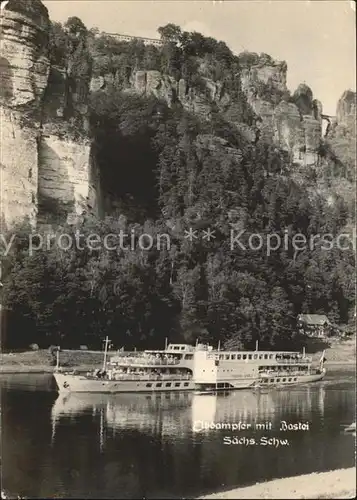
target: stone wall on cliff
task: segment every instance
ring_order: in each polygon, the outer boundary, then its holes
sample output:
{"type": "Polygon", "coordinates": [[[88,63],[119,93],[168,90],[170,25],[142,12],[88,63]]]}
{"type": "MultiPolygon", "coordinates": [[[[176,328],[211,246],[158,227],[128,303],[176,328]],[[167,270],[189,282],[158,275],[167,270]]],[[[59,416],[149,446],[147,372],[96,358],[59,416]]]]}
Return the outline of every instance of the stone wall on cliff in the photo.
{"type": "Polygon", "coordinates": [[[50,23],[47,10],[39,0],[28,2],[21,0],[10,0],[1,11],[1,51],[0,66],[1,86],[0,96],[2,139],[1,150],[1,221],[4,227],[8,228],[27,217],[32,225],[59,217],[63,221],[69,216],[87,211],[98,212],[99,176],[92,156],[88,120],[88,108],[89,76],[87,85],[81,80],[72,78],[69,86],[70,70],[51,66],[48,55],[48,36],[50,23]]]}

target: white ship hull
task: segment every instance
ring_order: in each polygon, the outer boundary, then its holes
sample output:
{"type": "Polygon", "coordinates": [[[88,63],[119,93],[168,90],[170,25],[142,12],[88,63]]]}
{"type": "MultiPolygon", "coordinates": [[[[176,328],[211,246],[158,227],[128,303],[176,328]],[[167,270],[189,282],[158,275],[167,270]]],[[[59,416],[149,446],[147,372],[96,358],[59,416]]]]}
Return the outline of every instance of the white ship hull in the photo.
{"type": "Polygon", "coordinates": [[[159,380],[116,380],[92,379],[82,375],[77,375],[61,373],[54,373],[54,377],[56,381],[58,392],[63,393],[108,393],[112,394],[117,393],[154,392],[161,392],[180,391],[193,390],[195,384],[190,380],[185,379],[159,380]]]}
{"type": "Polygon", "coordinates": [[[323,379],[326,373],[326,369],[322,369],[321,373],[316,373],[308,374],[293,376],[289,377],[289,376],[280,377],[276,376],[260,378],[259,382],[261,386],[278,385],[288,385],[303,384],[307,383],[316,382],[323,379]]]}
{"type": "Polygon", "coordinates": [[[295,385],[316,382],[323,379],[326,373],[324,368],[321,373],[306,374],[294,376],[280,376],[260,377],[236,379],[231,379],[221,380],[216,383],[195,383],[195,391],[209,392],[233,390],[253,388],[260,388],[276,386],[295,385]]]}
{"type": "Polygon", "coordinates": [[[217,384],[195,383],[191,380],[172,380],[168,381],[136,380],[115,380],[89,379],[85,376],[59,373],[54,373],[54,377],[56,381],[58,392],[63,393],[111,393],[160,392],[183,391],[199,390],[206,391],[247,389],[249,388],[294,385],[315,382],[322,380],[326,373],[324,369],[321,374],[309,374],[292,377],[265,377],[246,379],[248,378],[225,381],[221,381],[217,384]]]}

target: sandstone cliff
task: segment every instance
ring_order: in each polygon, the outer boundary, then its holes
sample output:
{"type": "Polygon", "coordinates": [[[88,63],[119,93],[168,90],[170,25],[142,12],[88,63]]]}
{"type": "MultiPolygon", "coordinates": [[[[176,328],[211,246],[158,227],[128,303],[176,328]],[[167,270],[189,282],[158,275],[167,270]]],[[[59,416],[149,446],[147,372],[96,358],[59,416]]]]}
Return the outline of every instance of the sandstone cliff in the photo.
{"type": "MultiPolygon", "coordinates": [[[[0,60],[1,90],[0,98],[1,118],[1,220],[4,227],[11,227],[15,222],[28,217],[32,225],[36,224],[37,219],[44,221],[49,220],[51,214],[61,215],[61,219],[70,213],[80,213],[86,209],[96,210],[96,191],[98,180],[92,160],[91,146],[86,125],[86,107],[78,98],[71,101],[75,103],[70,113],[65,113],[68,106],[67,74],[50,67],[48,48],[49,19],[47,10],[39,0],[24,2],[20,0],[10,0],[1,11],[1,56],[0,60]],[[75,131],[82,130],[82,134],[73,134],[71,125],[77,113],[82,116],[82,123],[79,128],[77,119],[75,131]],[[54,74],[61,75],[55,80],[54,74]]],[[[86,100],[86,94],[82,92],[86,100]]]]}
{"type": "Polygon", "coordinates": [[[356,93],[350,90],[346,90],[338,101],[336,112],[336,118],[331,124],[330,129],[322,144],[322,150],[323,156],[319,170],[319,175],[320,183],[325,186],[325,191],[329,193],[332,199],[338,197],[342,197],[347,204],[350,217],[350,224],[354,226],[356,194],[356,93]]]}
{"type": "Polygon", "coordinates": [[[116,71],[106,71],[92,74],[90,61],[84,60],[80,52],[74,53],[73,60],[61,65],[49,61],[48,46],[49,20],[47,10],[40,1],[10,0],[1,11],[0,103],[1,119],[1,221],[7,228],[27,216],[33,224],[50,220],[63,221],[69,216],[91,211],[97,214],[101,211],[100,174],[89,129],[88,110],[89,92],[104,91],[113,86],[125,92],[155,97],[171,106],[177,104],[209,121],[216,109],[229,121],[235,124],[249,142],[266,141],[274,143],[289,155],[292,169],[301,183],[306,181],[306,172],[312,170],[324,180],[324,173],[334,165],[335,172],[327,187],[334,185],[334,192],[342,193],[352,203],[355,149],[351,146],[355,138],[355,117],[356,109],[355,92],[346,91],[339,102],[335,122],[328,127],[328,136],[324,144],[322,136],[323,109],[321,103],[315,99],[311,90],[306,84],[301,84],[291,96],[287,88],[287,66],[285,62],[275,61],[269,55],[244,53],[239,55],[239,70],[223,78],[213,76],[212,61],[207,57],[197,57],[195,79],[176,77],[157,70],[125,68],[125,78],[116,71]],[[75,73],[76,57],[81,59],[82,74],[75,73]],[[321,151],[327,144],[333,152],[321,156],[321,151]]]}
{"type": "Polygon", "coordinates": [[[38,151],[38,143],[40,134],[41,106],[49,72],[49,61],[47,55],[47,34],[49,22],[47,11],[39,1],[33,2],[32,9],[19,8],[22,3],[14,1],[7,4],[1,11],[1,56],[0,61],[1,83],[0,108],[1,120],[1,208],[3,223],[7,226],[16,220],[25,216],[29,217],[31,223],[35,223],[38,201],[38,178],[39,174],[38,151]]]}
{"type": "MultiPolygon", "coordinates": [[[[274,141],[278,146],[290,154],[292,162],[302,166],[312,166],[316,164],[322,132],[322,104],[314,99],[310,88],[304,84],[300,85],[291,98],[286,85],[287,75],[287,66],[285,62],[276,61],[266,54],[252,56],[248,53],[243,53],[240,57],[240,71],[234,76],[240,97],[239,107],[245,106],[253,118],[250,128],[245,128],[246,136],[253,141],[258,132],[260,140],[274,141]]],[[[197,70],[201,85],[193,85],[183,78],[177,80],[173,77],[156,70],[134,70],[125,84],[120,83],[116,74],[110,73],[95,76],[91,83],[92,91],[104,90],[113,86],[118,86],[127,92],[135,92],[141,95],[152,95],[167,102],[170,107],[175,102],[180,103],[184,108],[206,119],[210,119],[212,111],[216,106],[231,121],[242,127],[242,113],[237,112],[237,95],[232,95],[224,81],[210,79],[206,61],[202,59],[197,70]]]]}

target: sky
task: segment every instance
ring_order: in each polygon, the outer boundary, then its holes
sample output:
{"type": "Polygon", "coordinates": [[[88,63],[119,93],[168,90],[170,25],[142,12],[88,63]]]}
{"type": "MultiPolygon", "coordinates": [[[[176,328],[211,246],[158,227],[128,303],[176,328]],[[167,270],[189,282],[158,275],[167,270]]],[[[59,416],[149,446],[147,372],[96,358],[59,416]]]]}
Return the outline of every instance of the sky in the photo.
{"type": "Polygon", "coordinates": [[[276,60],[286,60],[288,67],[288,88],[293,92],[299,84],[304,82],[310,86],[316,99],[322,101],[324,114],[335,115],[337,102],[346,89],[356,90],[356,39],[355,2],[348,0],[336,0],[332,1],[314,0],[186,0],[45,0],[51,20],[63,22],[70,16],[78,16],[88,28],[98,27],[100,31],[158,38],[157,28],[168,23],[173,23],[188,31],[198,31],[205,35],[225,41],[234,53],[239,53],[244,50],[268,53],[276,60]]]}

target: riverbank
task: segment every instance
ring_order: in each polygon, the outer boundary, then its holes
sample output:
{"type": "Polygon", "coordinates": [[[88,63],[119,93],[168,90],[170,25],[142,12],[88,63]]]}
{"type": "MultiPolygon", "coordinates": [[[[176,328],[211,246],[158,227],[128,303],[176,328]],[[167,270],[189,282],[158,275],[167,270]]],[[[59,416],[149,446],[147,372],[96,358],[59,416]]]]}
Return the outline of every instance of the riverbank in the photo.
{"type": "Polygon", "coordinates": [[[283,499],[287,498],[292,499],[346,499],[355,498],[356,494],[356,468],[341,469],[327,472],[309,474],[293,477],[278,479],[245,487],[199,497],[201,499],[220,499],[224,500],[235,499],[283,499]]]}
{"type": "MultiPolygon", "coordinates": [[[[25,373],[52,373],[54,370],[53,359],[48,350],[31,351],[8,353],[0,353],[0,374],[25,373]]],[[[339,369],[354,369],[356,360],[355,336],[347,340],[332,340],[330,346],[326,348],[325,355],[327,360],[326,367],[334,367],[338,366],[339,369]]],[[[62,350],[60,353],[60,364],[63,368],[85,372],[92,369],[101,367],[103,362],[103,351],[62,350]]],[[[314,353],[313,358],[317,363],[323,351],[314,353]]]]}
{"type": "MultiPolygon", "coordinates": [[[[327,360],[327,364],[350,363],[356,363],[356,337],[354,334],[351,338],[347,339],[337,339],[335,338],[329,339],[329,346],[325,350],[325,356],[327,360]]],[[[312,356],[315,362],[321,357],[322,351],[319,351],[315,353],[312,356]]],[[[309,343],[306,350],[309,352],[309,343]]]]}
{"type": "MultiPolygon", "coordinates": [[[[32,351],[8,353],[0,353],[0,374],[27,373],[34,373],[38,374],[45,373],[53,373],[55,368],[53,365],[53,358],[47,350],[32,351]]],[[[103,360],[103,352],[98,351],[64,350],[60,352],[60,366],[66,369],[75,370],[85,372],[102,366],[103,360]]]]}
{"type": "MultiPolygon", "coordinates": [[[[54,370],[52,355],[45,349],[40,349],[37,351],[31,351],[7,353],[0,353],[0,374],[23,373],[52,373],[54,370]]],[[[103,361],[103,351],[62,350],[60,353],[60,366],[66,369],[75,370],[81,372],[86,372],[95,368],[101,368],[103,361]]],[[[348,340],[340,340],[332,341],[330,347],[326,348],[325,355],[327,359],[326,366],[336,368],[350,370],[355,369],[356,357],[355,337],[348,340]]],[[[317,362],[321,356],[321,352],[317,352],[313,356],[314,361],[317,362]]]]}

